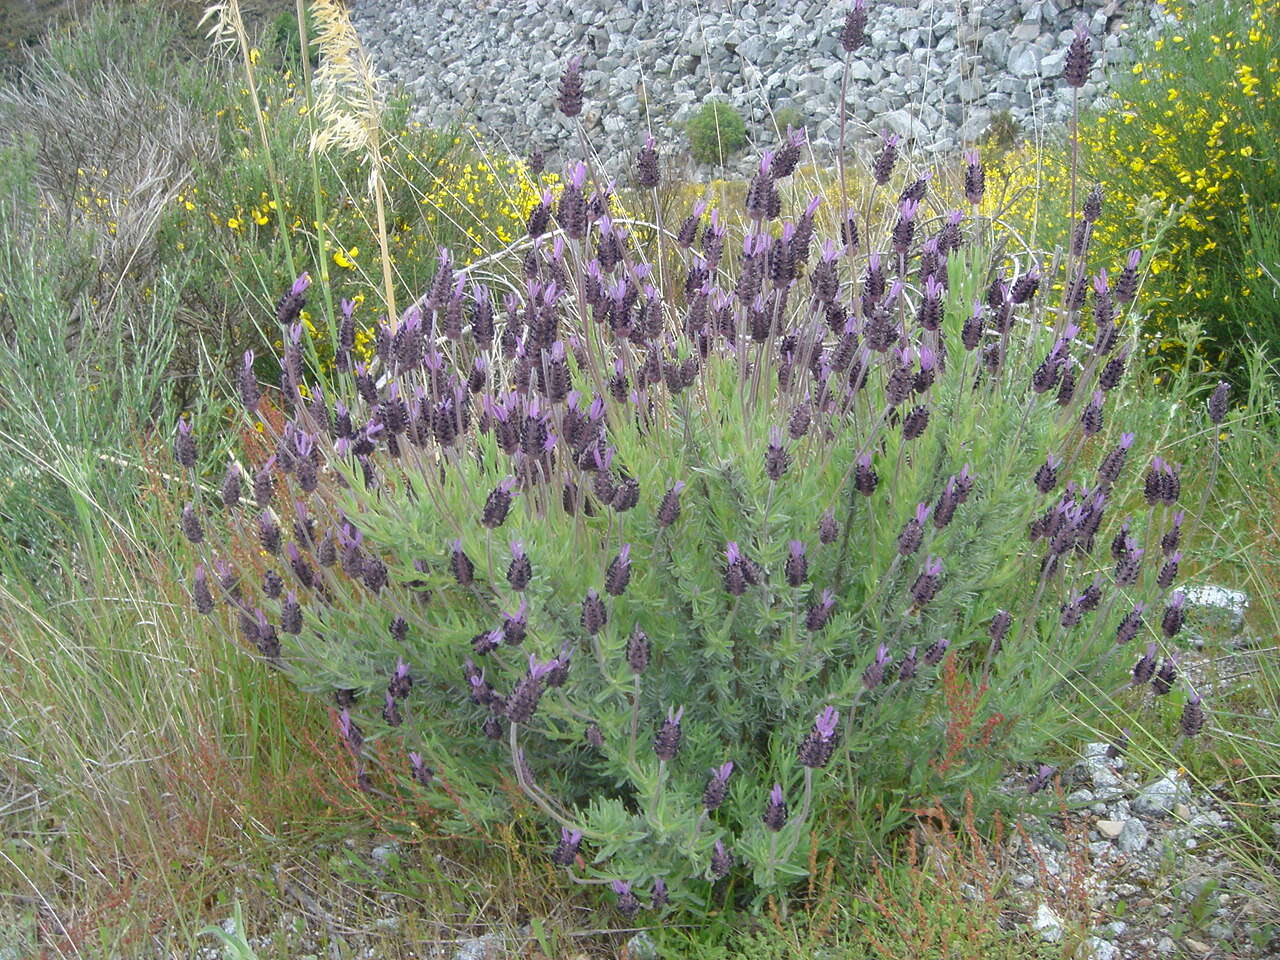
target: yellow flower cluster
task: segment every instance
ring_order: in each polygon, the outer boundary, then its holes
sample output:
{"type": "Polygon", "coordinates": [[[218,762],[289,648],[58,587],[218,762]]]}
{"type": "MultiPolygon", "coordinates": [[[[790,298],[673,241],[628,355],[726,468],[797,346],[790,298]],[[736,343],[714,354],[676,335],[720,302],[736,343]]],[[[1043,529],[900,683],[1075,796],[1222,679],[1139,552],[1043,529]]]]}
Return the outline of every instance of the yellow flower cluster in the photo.
{"type": "MultiPolygon", "coordinates": [[[[1164,4],[1179,20],[1179,27],[1154,43],[1150,57],[1132,66],[1134,84],[1118,89],[1107,112],[1082,118],[1079,130],[1079,195],[1098,181],[1106,193],[1105,213],[1093,236],[1094,259],[1114,274],[1128,249],[1140,245],[1150,262],[1142,305],[1147,314],[1146,335],[1152,351],[1176,352],[1183,348],[1177,329],[1190,316],[1202,323],[1212,339],[1201,347],[1205,363],[1217,363],[1232,340],[1249,332],[1234,329],[1242,309],[1264,275],[1265,266],[1239,254],[1258,211],[1280,216],[1280,159],[1276,147],[1280,116],[1274,91],[1280,90],[1280,0],[1250,0],[1198,30],[1197,9],[1164,4]]],[[[1013,201],[1012,218],[1026,225],[1032,221],[1031,207],[1046,197],[1069,197],[1072,154],[1069,143],[1037,154],[1026,146],[997,164],[994,179],[1006,189],[989,200],[993,207],[1013,201]]],[[[1062,241],[1068,228],[1066,215],[1038,208],[1039,224],[1059,231],[1049,241],[1062,241]]]]}

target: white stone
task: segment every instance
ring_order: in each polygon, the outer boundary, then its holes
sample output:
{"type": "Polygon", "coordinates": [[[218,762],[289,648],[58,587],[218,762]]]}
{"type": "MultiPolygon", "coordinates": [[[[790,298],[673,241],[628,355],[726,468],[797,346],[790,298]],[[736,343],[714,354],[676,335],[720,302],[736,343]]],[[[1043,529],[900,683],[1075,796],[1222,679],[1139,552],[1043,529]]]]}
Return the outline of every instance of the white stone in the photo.
{"type": "Polygon", "coordinates": [[[1087,943],[1090,960],[1119,960],[1121,952],[1118,947],[1104,939],[1092,935],[1087,943]]]}
{"type": "Polygon", "coordinates": [[[1048,904],[1042,903],[1038,905],[1032,925],[1043,940],[1050,943],[1056,943],[1062,940],[1064,932],[1061,920],[1048,904]]]}
{"type": "Polygon", "coordinates": [[[1100,820],[1094,825],[1100,836],[1113,840],[1118,838],[1121,834],[1125,826],[1124,822],[1112,820],[1100,820]]]}

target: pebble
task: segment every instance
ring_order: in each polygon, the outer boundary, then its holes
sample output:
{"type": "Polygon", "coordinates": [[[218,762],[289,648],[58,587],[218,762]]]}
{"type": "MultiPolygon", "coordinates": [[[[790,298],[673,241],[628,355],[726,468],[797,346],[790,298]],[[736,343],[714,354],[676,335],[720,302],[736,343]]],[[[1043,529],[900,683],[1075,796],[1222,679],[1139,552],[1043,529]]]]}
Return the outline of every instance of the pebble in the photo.
{"type": "Polygon", "coordinates": [[[1100,820],[1094,825],[1100,836],[1113,840],[1119,837],[1124,829],[1125,823],[1121,821],[1113,820],[1100,820]]]}

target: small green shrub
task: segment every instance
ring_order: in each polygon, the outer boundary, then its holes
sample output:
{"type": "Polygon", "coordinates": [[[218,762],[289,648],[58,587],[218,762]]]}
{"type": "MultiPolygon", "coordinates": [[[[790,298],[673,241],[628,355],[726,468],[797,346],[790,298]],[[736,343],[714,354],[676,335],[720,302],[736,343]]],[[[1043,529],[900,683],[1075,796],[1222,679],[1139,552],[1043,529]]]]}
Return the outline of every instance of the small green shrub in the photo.
{"type": "Polygon", "coordinates": [[[688,123],[688,130],[691,152],[696,162],[720,165],[729,157],[743,148],[747,142],[745,122],[741,116],[727,101],[711,99],[704,103],[688,123]]]}
{"type": "Polygon", "coordinates": [[[982,146],[1002,152],[1012,150],[1023,139],[1023,129],[1008,109],[1000,111],[993,115],[982,138],[982,146]]]}
{"type": "Polygon", "coordinates": [[[788,129],[799,130],[806,129],[808,121],[806,114],[798,108],[790,106],[782,106],[773,111],[771,122],[777,135],[780,139],[786,136],[788,129]]]}

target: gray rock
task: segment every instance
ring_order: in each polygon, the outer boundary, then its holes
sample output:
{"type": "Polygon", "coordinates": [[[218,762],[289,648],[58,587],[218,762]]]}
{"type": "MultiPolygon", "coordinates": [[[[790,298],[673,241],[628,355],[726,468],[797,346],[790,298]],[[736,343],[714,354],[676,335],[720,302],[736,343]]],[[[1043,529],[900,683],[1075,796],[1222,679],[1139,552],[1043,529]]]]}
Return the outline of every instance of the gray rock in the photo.
{"type": "Polygon", "coordinates": [[[898,109],[885,114],[881,119],[883,125],[906,140],[916,140],[923,139],[928,136],[929,130],[924,124],[905,109],[898,109]]]}
{"type": "Polygon", "coordinates": [[[658,960],[659,954],[655,943],[647,931],[642,931],[629,939],[626,943],[623,955],[632,960],[658,960]]]}
{"type": "Polygon", "coordinates": [[[1138,812],[1156,816],[1163,816],[1171,811],[1175,803],[1189,799],[1190,793],[1189,785],[1179,777],[1177,771],[1170,770],[1165,776],[1144,788],[1133,801],[1133,809],[1138,812]]]}
{"type": "Polygon", "coordinates": [[[1092,935],[1088,940],[1086,946],[1090,960],[1120,960],[1121,952],[1118,947],[1106,940],[1092,935]]]}
{"type": "Polygon", "coordinates": [[[1125,823],[1117,841],[1118,849],[1127,854],[1132,855],[1145,850],[1149,842],[1149,835],[1147,829],[1140,819],[1129,819],[1125,823]]]}
{"type": "Polygon", "coordinates": [[[487,934],[480,937],[468,940],[461,944],[453,955],[452,960],[499,960],[506,955],[501,938],[495,934],[487,934]]]}
{"type": "Polygon", "coordinates": [[[1202,626],[1224,628],[1234,635],[1243,629],[1245,617],[1250,604],[1248,593],[1212,584],[1203,584],[1188,588],[1185,593],[1188,610],[1188,621],[1194,626],[1202,626]]]}
{"type": "Polygon", "coordinates": [[[1008,69],[1015,77],[1024,78],[1036,77],[1040,72],[1040,63],[1044,53],[1038,46],[1028,43],[1016,45],[1008,58],[1008,69]]]}
{"type": "Polygon", "coordinates": [[[387,869],[392,864],[393,858],[398,858],[402,848],[398,840],[373,847],[369,855],[376,865],[383,869],[387,869]]]}

